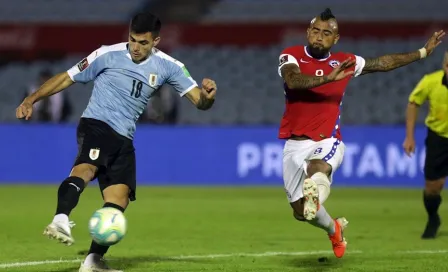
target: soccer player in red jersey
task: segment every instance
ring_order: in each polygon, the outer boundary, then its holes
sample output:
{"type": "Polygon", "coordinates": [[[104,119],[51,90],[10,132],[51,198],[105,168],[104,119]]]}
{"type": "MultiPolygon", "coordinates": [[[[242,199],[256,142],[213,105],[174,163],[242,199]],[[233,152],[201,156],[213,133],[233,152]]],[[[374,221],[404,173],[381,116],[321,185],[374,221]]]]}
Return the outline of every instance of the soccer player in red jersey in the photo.
{"type": "Polygon", "coordinates": [[[340,258],[344,255],[347,243],[343,235],[343,230],[349,222],[344,218],[333,219],[322,205],[329,195],[333,175],[342,162],[345,148],[340,131],[340,106],[347,85],[353,77],[375,72],[385,72],[401,67],[429,56],[441,42],[441,38],[445,35],[444,31],[435,32],[422,49],[407,53],[386,55],[376,58],[366,59],[350,53],[336,52],[330,52],[331,47],[338,42],[339,38],[337,20],[329,8],[322,13],[312,20],[307,32],[308,46],[291,46],[282,51],[279,57],[279,66],[278,71],[284,82],[284,88],[286,99],[286,106],[279,130],[279,138],[287,140],[284,147],[283,160],[283,174],[285,190],[296,219],[302,221],[306,221],[315,226],[327,231],[336,257],[340,258]]]}

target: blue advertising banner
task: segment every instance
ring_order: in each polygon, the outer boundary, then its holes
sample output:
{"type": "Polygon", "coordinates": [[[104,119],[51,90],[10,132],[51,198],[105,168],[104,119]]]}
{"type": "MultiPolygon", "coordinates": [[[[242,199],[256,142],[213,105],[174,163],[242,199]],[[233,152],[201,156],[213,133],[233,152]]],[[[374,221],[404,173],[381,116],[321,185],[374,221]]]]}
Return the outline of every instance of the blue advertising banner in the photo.
{"type": "MultiPolygon", "coordinates": [[[[139,184],[169,185],[282,185],[282,152],[284,141],[277,140],[277,127],[173,127],[140,125],[137,129],[135,140],[137,160],[137,175],[139,184]]],[[[424,142],[427,129],[420,127],[416,130],[417,152],[410,158],[405,155],[401,147],[405,133],[404,127],[351,127],[347,126],[342,128],[343,140],[347,144],[343,163],[334,176],[334,185],[386,187],[414,187],[423,185],[423,175],[422,171],[425,157],[424,142]]],[[[75,125],[2,124],[0,124],[2,149],[0,168],[0,183],[59,183],[69,174],[77,151],[75,125]]]]}

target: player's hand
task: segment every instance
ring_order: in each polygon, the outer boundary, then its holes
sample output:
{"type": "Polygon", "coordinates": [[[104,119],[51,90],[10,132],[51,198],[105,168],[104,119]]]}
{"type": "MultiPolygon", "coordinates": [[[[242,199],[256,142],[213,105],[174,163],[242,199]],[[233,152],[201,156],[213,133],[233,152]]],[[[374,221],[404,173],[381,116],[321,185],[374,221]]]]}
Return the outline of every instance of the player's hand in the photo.
{"type": "Polygon", "coordinates": [[[213,80],[206,78],[202,80],[202,95],[203,95],[208,99],[214,99],[215,95],[216,95],[217,87],[216,83],[213,80]]]}
{"type": "Polygon", "coordinates": [[[333,70],[327,77],[329,81],[338,81],[350,76],[355,72],[353,71],[346,71],[346,69],[350,68],[355,65],[356,61],[350,58],[344,61],[337,67],[333,69],[333,70]]]}
{"type": "Polygon", "coordinates": [[[31,118],[33,111],[33,104],[29,101],[26,99],[17,107],[16,112],[16,117],[19,119],[26,118],[24,119],[28,120],[31,118]]]}
{"type": "Polygon", "coordinates": [[[427,51],[427,56],[429,56],[438,45],[442,42],[442,38],[444,37],[446,33],[442,30],[435,32],[424,46],[427,51]]]}
{"type": "Polygon", "coordinates": [[[415,145],[416,147],[415,140],[412,138],[410,138],[406,137],[404,141],[403,146],[405,152],[410,158],[412,153],[413,154],[415,151],[415,145]]]}

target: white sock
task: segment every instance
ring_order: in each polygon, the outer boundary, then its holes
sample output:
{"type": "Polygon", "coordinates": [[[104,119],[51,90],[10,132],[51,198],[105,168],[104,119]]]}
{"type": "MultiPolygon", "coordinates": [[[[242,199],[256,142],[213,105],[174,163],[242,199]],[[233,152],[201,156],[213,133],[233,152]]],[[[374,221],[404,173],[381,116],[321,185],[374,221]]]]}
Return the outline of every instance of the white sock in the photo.
{"type": "Polygon", "coordinates": [[[335,229],[334,222],[333,218],[328,214],[324,206],[321,205],[318,211],[316,216],[313,220],[309,221],[308,222],[312,225],[327,231],[327,233],[331,235],[335,233],[335,229]]]}
{"type": "Polygon", "coordinates": [[[96,264],[101,260],[101,256],[98,254],[94,253],[90,253],[85,259],[83,264],[87,266],[91,266],[96,264]]]}
{"type": "Polygon", "coordinates": [[[58,214],[54,216],[53,222],[56,222],[65,224],[69,224],[69,219],[67,215],[63,214],[58,214]]]}
{"type": "Polygon", "coordinates": [[[321,172],[316,173],[310,177],[316,184],[318,188],[319,198],[320,205],[324,203],[328,197],[330,193],[330,183],[329,179],[327,175],[321,172]]]}

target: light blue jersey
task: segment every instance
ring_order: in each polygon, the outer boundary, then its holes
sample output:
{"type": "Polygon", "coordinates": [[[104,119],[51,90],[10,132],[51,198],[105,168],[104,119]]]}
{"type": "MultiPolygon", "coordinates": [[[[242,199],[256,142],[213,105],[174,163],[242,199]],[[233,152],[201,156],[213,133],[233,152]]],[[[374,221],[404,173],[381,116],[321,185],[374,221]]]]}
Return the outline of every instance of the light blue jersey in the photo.
{"type": "Polygon", "coordinates": [[[155,48],[148,59],[139,64],[133,62],[128,50],[128,42],[99,48],[68,71],[70,78],[75,82],[85,83],[94,80],[94,86],[91,97],[82,117],[91,118],[105,122],[121,135],[133,140],[137,120],[143,112],[149,100],[156,91],[165,83],[172,85],[181,97],[198,85],[191,77],[188,71],[182,63],[155,48]]]}

